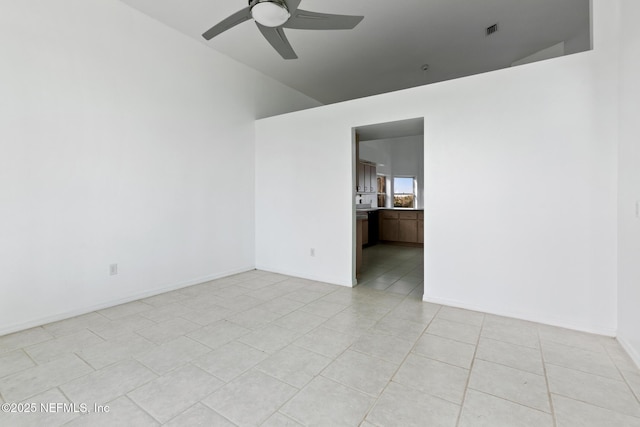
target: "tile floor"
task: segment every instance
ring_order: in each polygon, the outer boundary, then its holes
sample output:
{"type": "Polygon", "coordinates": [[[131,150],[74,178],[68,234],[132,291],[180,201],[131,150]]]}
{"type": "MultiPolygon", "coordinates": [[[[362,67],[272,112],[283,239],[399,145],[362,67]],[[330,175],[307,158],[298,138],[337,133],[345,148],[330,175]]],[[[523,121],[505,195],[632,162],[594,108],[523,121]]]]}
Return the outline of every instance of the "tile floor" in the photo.
{"type": "Polygon", "coordinates": [[[615,340],[527,322],[421,302],[422,249],[395,249],[382,246],[367,250],[367,261],[380,260],[363,275],[363,284],[351,289],[258,271],[241,274],[0,337],[0,403],[36,403],[36,413],[0,413],[1,426],[235,426],[412,426],[640,426],[640,373],[615,340]],[[64,410],[64,404],[87,405],[88,414],[64,410]],[[49,405],[50,413],[43,413],[40,403],[49,405]]]}

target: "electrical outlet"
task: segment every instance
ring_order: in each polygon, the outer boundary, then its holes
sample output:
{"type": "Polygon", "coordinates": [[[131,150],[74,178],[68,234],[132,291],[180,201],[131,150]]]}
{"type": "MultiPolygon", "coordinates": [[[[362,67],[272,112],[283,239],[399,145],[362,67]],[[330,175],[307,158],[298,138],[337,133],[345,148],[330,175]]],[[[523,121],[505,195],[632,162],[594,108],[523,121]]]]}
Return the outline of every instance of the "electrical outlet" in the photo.
{"type": "Polygon", "coordinates": [[[310,255],[311,257],[315,257],[315,248],[311,248],[310,251],[310,255]]]}
{"type": "Polygon", "coordinates": [[[111,275],[117,275],[118,273],[118,264],[111,264],[109,267],[110,276],[111,275]]]}

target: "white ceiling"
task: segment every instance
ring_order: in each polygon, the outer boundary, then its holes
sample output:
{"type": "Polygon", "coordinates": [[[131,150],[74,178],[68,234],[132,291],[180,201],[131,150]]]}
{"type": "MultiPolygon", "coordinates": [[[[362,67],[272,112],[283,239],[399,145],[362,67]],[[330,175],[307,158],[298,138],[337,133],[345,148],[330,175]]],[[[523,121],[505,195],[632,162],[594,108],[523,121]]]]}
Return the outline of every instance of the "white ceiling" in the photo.
{"type": "Polygon", "coordinates": [[[284,61],[262,36],[252,21],[244,22],[208,42],[201,37],[202,33],[226,17],[248,5],[248,0],[120,0],[125,3],[195,39],[263,73],[324,103],[332,103],[431,83],[508,67],[513,62],[557,43],[573,39],[589,31],[589,0],[301,0],[300,9],[337,14],[364,15],[364,19],[354,30],[332,31],[285,30],[288,38],[300,59],[284,61]],[[485,36],[485,28],[495,23],[499,23],[499,32],[489,37],[485,36]],[[427,73],[420,70],[424,63],[431,65],[427,73]]]}
{"type": "Polygon", "coordinates": [[[358,127],[356,130],[359,136],[360,142],[385,139],[393,139],[412,136],[421,136],[424,132],[424,118],[416,118],[392,122],[382,123],[358,127]]]}

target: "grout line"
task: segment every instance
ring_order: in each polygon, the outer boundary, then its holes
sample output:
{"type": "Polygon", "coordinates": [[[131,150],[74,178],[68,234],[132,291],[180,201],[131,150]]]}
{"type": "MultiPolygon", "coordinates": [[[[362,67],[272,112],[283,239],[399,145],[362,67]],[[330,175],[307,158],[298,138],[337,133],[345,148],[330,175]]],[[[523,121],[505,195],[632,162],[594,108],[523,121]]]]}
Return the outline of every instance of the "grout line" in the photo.
{"type": "MultiPolygon", "coordinates": [[[[442,306],[439,306],[436,312],[430,320],[424,327],[419,337],[415,340],[413,345],[409,351],[405,356],[387,382],[366,412],[361,422],[364,422],[373,409],[377,404],[389,385],[393,380],[408,358],[413,352],[418,342],[422,337],[432,322],[436,317],[440,310],[441,310],[442,306]]],[[[396,307],[403,302],[409,297],[407,295],[401,302],[396,305],[396,307]]]]}
{"type": "Polygon", "coordinates": [[[456,422],[456,426],[459,426],[460,424],[462,414],[466,400],[469,388],[469,384],[475,363],[479,344],[480,339],[482,336],[482,332],[484,328],[486,316],[483,315],[479,333],[475,344],[473,357],[469,368],[469,372],[465,386],[462,402],[460,404],[460,410],[456,422]]]}
{"type": "Polygon", "coordinates": [[[539,351],[542,363],[543,370],[547,391],[547,395],[550,407],[551,414],[552,418],[553,426],[557,427],[557,422],[556,417],[555,408],[553,403],[552,394],[550,390],[549,380],[547,370],[547,364],[545,360],[542,345],[542,340],[540,336],[540,330],[536,326],[536,334],[538,339],[539,351]]]}

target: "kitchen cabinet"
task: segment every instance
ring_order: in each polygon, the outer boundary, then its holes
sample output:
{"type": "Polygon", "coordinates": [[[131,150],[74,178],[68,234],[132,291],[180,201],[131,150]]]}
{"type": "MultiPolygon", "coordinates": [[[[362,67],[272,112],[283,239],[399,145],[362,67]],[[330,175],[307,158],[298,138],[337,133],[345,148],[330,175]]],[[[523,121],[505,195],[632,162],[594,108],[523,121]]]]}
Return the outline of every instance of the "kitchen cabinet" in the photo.
{"type": "Polygon", "coordinates": [[[364,171],[365,169],[365,192],[372,193],[377,193],[377,175],[376,166],[368,164],[365,164],[364,171]]]}
{"type": "Polygon", "coordinates": [[[418,233],[418,227],[417,212],[399,212],[398,229],[398,241],[402,242],[411,243],[417,243],[418,233]]]}
{"type": "Polygon", "coordinates": [[[382,241],[409,243],[415,244],[424,243],[423,234],[424,213],[421,211],[408,211],[382,210],[380,214],[380,235],[382,241]]]}
{"type": "Polygon", "coordinates": [[[377,193],[377,169],[375,165],[365,162],[359,160],[357,170],[357,182],[356,191],[359,193],[377,193]]]}
{"type": "Polygon", "coordinates": [[[380,216],[381,230],[381,240],[388,241],[398,241],[399,233],[399,227],[398,212],[392,211],[382,211],[380,216]]]}
{"type": "Polygon", "coordinates": [[[365,192],[365,164],[361,162],[358,162],[357,177],[357,186],[356,191],[360,193],[365,192]]]}

